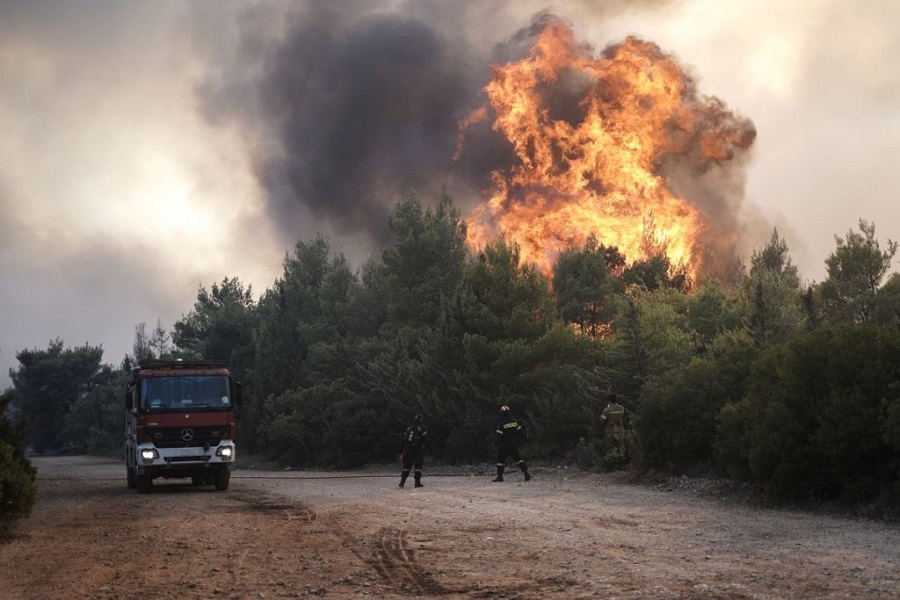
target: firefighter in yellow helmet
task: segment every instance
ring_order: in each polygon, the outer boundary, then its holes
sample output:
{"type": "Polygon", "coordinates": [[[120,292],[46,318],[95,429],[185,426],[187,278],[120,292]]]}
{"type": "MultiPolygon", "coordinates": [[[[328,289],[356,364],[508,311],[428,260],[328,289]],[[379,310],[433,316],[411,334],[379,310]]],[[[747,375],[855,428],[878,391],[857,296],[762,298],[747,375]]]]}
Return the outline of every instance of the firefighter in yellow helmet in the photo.
{"type": "Polygon", "coordinates": [[[605,449],[607,456],[612,453],[624,455],[625,451],[624,407],[619,403],[616,394],[611,394],[607,405],[602,412],[600,418],[605,427],[605,449]]]}
{"type": "Polygon", "coordinates": [[[524,428],[512,414],[509,407],[504,405],[500,407],[500,415],[495,428],[495,438],[497,449],[497,475],[492,481],[497,482],[502,482],[507,459],[512,457],[523,474],[526,482],[533,478],[529,472],[527,463],[520,455],[518,447],[521,440],[527,437],[524,428]]]}

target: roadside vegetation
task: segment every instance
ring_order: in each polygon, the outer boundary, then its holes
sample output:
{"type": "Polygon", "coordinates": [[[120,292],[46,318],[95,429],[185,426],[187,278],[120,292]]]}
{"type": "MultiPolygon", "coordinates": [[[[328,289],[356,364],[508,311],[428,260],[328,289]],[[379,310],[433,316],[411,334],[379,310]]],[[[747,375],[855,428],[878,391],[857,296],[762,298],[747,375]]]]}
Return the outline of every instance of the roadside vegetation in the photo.
{"type": "MultiPolygon", "coordinates": [[[[736,258],[727,273],[692,281],[665,257],[664,248],[647,248],[647,258],[628,265],[620,253],[591,239],[584,246],[561,251],[550,279],[521,261],[516,243],[502,238],[473,254],[466,247],[466,227],[448,195],[427,208],[412,194],[397,203],[389,222],[395,241],[356,270],[323,236],[301,241],[284,257],[282,275],[258,296],[236,277],[199,287],[195,304],[167,331],[159,322],[150,333],[143,322],[135,328],[133,353],[116,366],[104,365],[100,346],[67,347],[57,339],[45,349],[20,350],[12,375],[15,397],[4,396],[1,428],[25,422],[31,450],[113,453],[121,448],[123,382],[132,365],[152,356],[226,360],[244,386],[244,401],[238,412],[241,448],[293,466],[346,468],[390,459],[396,451],[398,434],[416,412],[425,415],[437,460],[450,464],[491,460],[491,427],[499,405],[510,405],[530,430],[528,454],[532,460],[570,461],[585,469],[716,475],[759,485],[775,501],[871,503],[891,512],[900,506],[900,275],[889,272],[898,244],[878,242],[874,225],[865,221],[835,240],[835,250],[826,258],[827,278],[820,283],[803,284],[778,231],[742,265],[736,258]],[[624,444],[609,442],[600,414],[614,394],[626,410],[624,444]]],[[[21,444],[0,447],[0,476],[21,462],[21,444]]]]}
{"type": "Polygon", "coordinates": [[[17,521],[30,515],[36,500],[35,470],[25,456],[24,427],[20,424],[14,424],[9,414],[11,404],[15,396],[15,391],[8,391],[0,396],[0,542],[8,540],[12,534],[14,526],[17,521]]]}

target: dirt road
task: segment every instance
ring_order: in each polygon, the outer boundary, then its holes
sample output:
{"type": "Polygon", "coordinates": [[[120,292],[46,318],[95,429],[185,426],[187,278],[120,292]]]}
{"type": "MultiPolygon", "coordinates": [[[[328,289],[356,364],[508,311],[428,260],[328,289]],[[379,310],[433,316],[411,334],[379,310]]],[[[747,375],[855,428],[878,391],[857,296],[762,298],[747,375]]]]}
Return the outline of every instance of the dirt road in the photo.
{"type": "Polygon", "coordinates": [[[515,472],[503,483],[491,483],[489,474],[424,477],[425,487],[398,489],[395,472],[323,473],[237,470],[226,493],[184,482],[155,483],[151,494],[140,495],[126,488],[122,464],[90,457],[37,458],[39,499],[33,516],[19,527],[17,539],[0,547],[0,599],[110,598],[288,598],[305,596],[400,598],[418,597],[477,598],[899,598],[900,590],[900,530],[894,525],[747,507],[678,491],[678,486],[658,487],[623,484],[614,476],[536,467],[534,480],[525,484],[515,472]]]}

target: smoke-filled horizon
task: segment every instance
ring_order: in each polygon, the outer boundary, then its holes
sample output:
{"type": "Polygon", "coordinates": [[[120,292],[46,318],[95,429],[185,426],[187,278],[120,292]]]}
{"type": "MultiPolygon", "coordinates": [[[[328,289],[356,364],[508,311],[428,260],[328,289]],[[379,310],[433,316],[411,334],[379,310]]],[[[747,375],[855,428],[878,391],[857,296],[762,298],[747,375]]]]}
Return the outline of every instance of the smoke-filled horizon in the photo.
{"type": "MultiPolygon", "coordinates": [[[[246,68],[236,68],[204,85],[200,94],[210,120],[232,122],[252,136],[266,141],[255,146],[256,173],[266,199],[266,207],[286,244],[298,235],[297,223],[305,214],[332,227],[338,236],[355,236],[376,249],[391,242],[386,218],[392,205],[409,189],[418,192],[426,202],[446,189],[466,213],[482,210],[491,194],[493,175],[505,177],[531,159],[516,154],[515,141],[495,123],[497,117],[484,92],[506,65],[531,58],[540,37],[548,27],[573,28],[566,18],[547,9],[531,15],[526,23],[490,48],[474,46],[463,23],[449,28],[446,15],[404,10],[359,12],[356,6],[338,3],[312,6],[281,21],[280,35],[263,41],[260,24],[272,21],[262,12],[239,22],[240,39],[252,38],[256,43],[243,46],[234,60],[243,66],[260,63],[253,77],[245,77],[246,68]],[[472,119],[479,110],[485,119],[472,119]]],[[[608,65],[627,62],[614,51],[624,43],[613,41],[603,50],[575,39],[571,59],[591,66],[569,65],[539,82],[547,121],[580,127],[591,114],[584,106],[600,98],[609,127],[637,135],[649,126],[670,139],[652,159],[656,177],[684,195],[684,201],[702,213],[703,235],[686,243],[697,246],[689,271],[722,276],[760,238],[761,227],[748,225],[744,198],[748,150],[756,134],[751,120],[733,114],[722,100],[705,96],[691,76],[657,47],[646,70],[676,70],[680,107],[655,118],[648,106],[656,100],[645,94],[647,124],[618,120],[610,107],[624,103],[629,72],[596,74],[601,54],[608,65]]],[[[545,247],[578,244],[592,233],[609,245],[623,245],[619,219],[598,219],[594,230],[568,237],[548,227],[538,239],[525,243],[526,258],[546,254],[545,247]]],[[[492,215],[497,222],[486,226],[495,238],[502,233],[518,237],[508,215],[492,215]]],[[[630,211],[644,201],[635,217],[638,226],[653,217],[653,204],[637,197],[630,211]]],[[[592,174],[594,188],[613,188],[615,174],[592,174]]],[[[558,169],[581,169],[579,164],[559,164],[558,169]]],[[[580,145],[597,142],[581,134],[580,145]]],[[[538,187],[553,188],[552,182],[543,181],[538,187]]],[[[540,220],[540,214],[530,214],[528,220],[540,220]]],[[[663,220],[656,206],[656,221],[663,220]]]]}
{"type": "MultiPolygon", "coordinates": [[[[385,216],[408,189],[432,203],[445,186],[465,216],[491,196],[491,172],[509,176],[518,159],[508,138],[487,118],[466,129],[458,159],[459,125],[481,106],[494,114],[484,91],[500,66],[524,59],[534,44],[547,3],[530,0],[422,0],[184,3],[166,0],[149,5],[93,0],[72,5],[42,0],[10,0],[0,5],[0,314],[0,389],[19,349],[42,347],[59,336],[67,345],[102,344],[107,362],[116,363],[131,349],[135,324],[167,327],[191,309],[198,288],[236,276],[260,293],[279,275],[282,257],[295,243],[320,233],[357,265],[390,240],[385,216]]],[[[702,0],[560,0],[548,8],[572,27],[574,38],[594,59],[632,35],[655,45],[681,67],[700,98],[718,98],[727,112],[755,126],[754,150],[704,170],[670,155],[654,170],[673,194],[688,199],[723,231],[736,236],[733,245],[745,257],[777,227],[806,280],[821,280],[836,235],[845,235],[862,218],[875,223],[880,240],[900,238],[900,225],[894,204],[893,159],[900,150],[900,34],[892,24],[900,20],[900,5],[884,0],[852,6],[832,0],[799,0],[794,3],[702,0]]]]}
{"type": "MultiPolygon", "coordinates": [[[[425,3],[413,1],[399,4],[390,13],[377,3],[361,11],[358,2],[315,3],[281,17],[277,30],[267,6],[250,9],[237,22],[239,45],[232,59],[237,66],[202,82],[200,96],[205,112],[213,122],[234,124],[254,140],[253,162],[273,221],[280,225],[285,244],[297,239],[297,222],[309,215],[315,222],[327,222],[338,235],[356,236],[375,249],[390,243],[386,217],[394,204],[408,191],[415,191],[426,203],[447,189],[465,213],[487,199],[492,173],[510,169],[516,160],[511,143],[486,122],[462,130],[461,125],[475,109],[486,104],[485,89],[496,66],[525,57],[549,20],[569,21],[549,9],[530,14],[522,12],[514,20],[505,15],[512,3],[494,4],[507,29],[515,25],[508,38],[477,44],[479,32],[490,27],[484,22],[475,26],[472,10],[450,10],[450,6],[471,7],[471,3],[425,3]]],[[[596,18],[623,10],[622,2],[601,2],[590,5],[596,18]]],[[[644,2],[645,7],[659,7],[662,2],[644,2]]],[[[207,21],[198,13],[196,21],[207,21]]]]}

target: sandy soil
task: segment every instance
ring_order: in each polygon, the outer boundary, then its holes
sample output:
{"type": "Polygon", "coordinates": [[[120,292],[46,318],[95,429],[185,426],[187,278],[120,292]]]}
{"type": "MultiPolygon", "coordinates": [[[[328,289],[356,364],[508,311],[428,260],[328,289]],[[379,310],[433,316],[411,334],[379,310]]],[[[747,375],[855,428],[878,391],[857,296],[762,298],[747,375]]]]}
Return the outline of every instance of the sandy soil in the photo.
{"type": "Polygon", "coordinates": [[[396,472],[374,469],[349,474],[237,469],[225,493],[179,481],[155,483],[151,494],[140,495],[127,488],[121,463],[90,457],[34,458],[38,470],[38,502],[33,516],[18,527],[15,540],[0,546],[0,599],[109,598],[286,598],[311,596],[397,598],[420,597],[475,598],[900,598],[900,529],[895,525],[752,507],[736,500],[699,496],[694,485],[631,485],[616,476],[537,467],[530,483],[513,471],[504,483],[493,483],[485,466],[468,469],[469,475],[439,476],[426,472],[423,488],[398,489],[396,472]]]}

